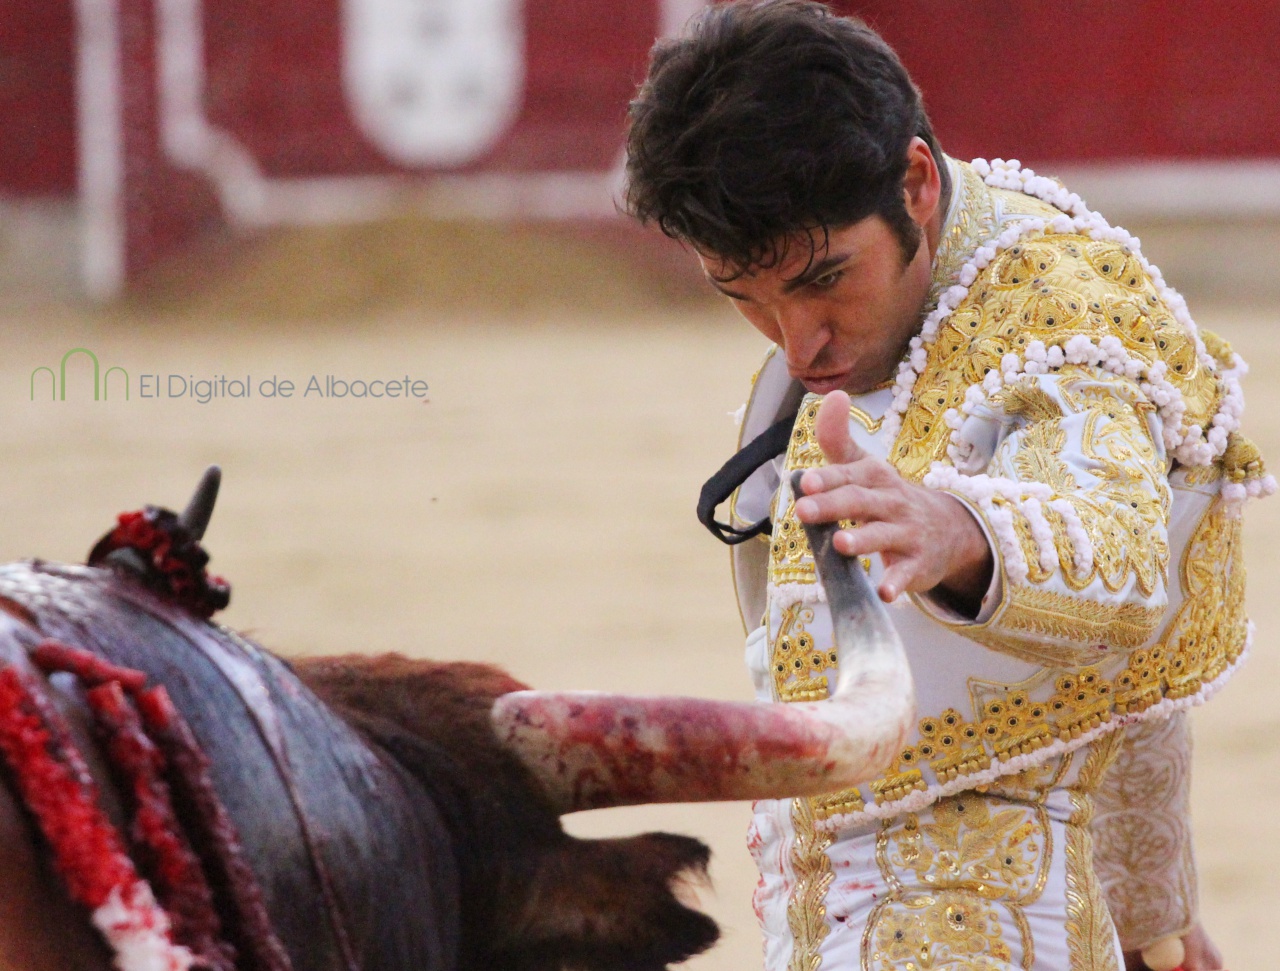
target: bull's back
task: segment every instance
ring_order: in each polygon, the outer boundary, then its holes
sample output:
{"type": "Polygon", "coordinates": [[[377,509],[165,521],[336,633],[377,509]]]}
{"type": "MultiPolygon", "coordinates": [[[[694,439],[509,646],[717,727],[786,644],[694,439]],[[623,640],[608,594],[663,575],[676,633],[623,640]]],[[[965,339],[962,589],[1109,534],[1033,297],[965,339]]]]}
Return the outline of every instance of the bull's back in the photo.
{"type": "MultiPolygon", "coordinates": [[[[18,647],[12,642],[52,638],[91,652],[116,665],[145,672],[152,683],[164,685],[210,761],[212,784],[237,830],[246,859],[256,875],[270,920],[295,969],[450,969],[455,963],[458,930],[456,871],[444,826],[420,788],[317,700],[280,660],[229,631],[195,618],[108,571],[34,563],[0,566],[0,607],[21,623],[5,640],[8,652],[18,647]]],[[[47,879],[27,868],[32,892],[48,897],[47,879]]],[[[101,947],[88,960],[101,959],[101,947]]]]}

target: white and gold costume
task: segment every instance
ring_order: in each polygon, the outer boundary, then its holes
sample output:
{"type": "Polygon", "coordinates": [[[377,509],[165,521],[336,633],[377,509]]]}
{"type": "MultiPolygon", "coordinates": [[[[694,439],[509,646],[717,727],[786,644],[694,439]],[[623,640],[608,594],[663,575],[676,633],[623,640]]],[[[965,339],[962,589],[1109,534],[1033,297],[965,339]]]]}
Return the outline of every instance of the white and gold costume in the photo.
{"type": "MultiPolygon", "coordinates": [[[[952,493],[971,508],[992,543],[996,574],[976,621],[921,596],[890,607],[916,677],[919,722],[910,743],[883,778],[824,798],[759,803],[749,839],[762,875],[756,895],[769,971],[1004,968],[1095,970],[1121,968],[1116,934],[1128,950],[1186,929],[1194,920],[1197,894],[1185,808],[1190,752],[1183,711],[1211,694],[1231,675],[1248,647],[1239,511],[1245,497],[1273,489],[1254,447],[1238,433],[1242,363],[1219,338],[1196,331],[1181,301],[1123,231],[1113,229],[1057,184],[1010,164],[948,161],[954,185],[935,262],[931,306],[894,384],[853,398],[849,428],[861,447],[890,461],[905,478],[952,493]]],[[[746,481],[733,502],[738,524],[772,515],[773,534],[734,548],[736,590],[750,629],[746,657],[761,699],[792,701],[825,698],[835,657],[830,618],[784,472],[822,464],[812,428],[820,399],[790,380],[781,354],[771,354],[757,375],[742,427],[745,442],[800,404],[787,454],[746,481]]]]}

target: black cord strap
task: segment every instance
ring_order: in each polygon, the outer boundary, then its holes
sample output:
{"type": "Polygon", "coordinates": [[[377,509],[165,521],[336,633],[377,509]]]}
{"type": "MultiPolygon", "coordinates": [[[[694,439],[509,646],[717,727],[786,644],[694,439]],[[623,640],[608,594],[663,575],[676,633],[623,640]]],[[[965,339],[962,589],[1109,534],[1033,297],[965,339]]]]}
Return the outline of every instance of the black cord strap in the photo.
{"type": "Polygon", "coordinates": [[[730,458],[702,487],[697,507],[697,518],[716,538],[728,545],[736,545],[772,529],[772,522],[768,516],[743,529],[714,519],[716,508],[723,502],[761,466],[786,451],[795,419],[793,414],[776,422],[730,458]]]}

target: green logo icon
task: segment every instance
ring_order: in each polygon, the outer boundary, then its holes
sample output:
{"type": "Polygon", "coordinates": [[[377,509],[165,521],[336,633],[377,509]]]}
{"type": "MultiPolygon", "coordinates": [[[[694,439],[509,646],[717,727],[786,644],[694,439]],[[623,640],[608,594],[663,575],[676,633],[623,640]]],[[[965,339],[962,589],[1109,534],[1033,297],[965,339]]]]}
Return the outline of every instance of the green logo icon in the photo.
{"type": "Polygon", "coordinates": [[[111,367],[102,373],[98,357],[86,347],[71,348],[61,359],[58,374],[48,367],[43,366],[35,368],[31,373],[30,382],[30,400],[35,401],[37,377],[42,372],[47,373],[49,381],[50,400],[66,401],[68,383],[67,372],[68,361],[73,355],[84,354],[92,361],[92,379],[93,401],[109,400],[110,378],[115,371],[122,376],[125,401],[130,399],[130,380],[128,372],[120,367],[111,367]]]}

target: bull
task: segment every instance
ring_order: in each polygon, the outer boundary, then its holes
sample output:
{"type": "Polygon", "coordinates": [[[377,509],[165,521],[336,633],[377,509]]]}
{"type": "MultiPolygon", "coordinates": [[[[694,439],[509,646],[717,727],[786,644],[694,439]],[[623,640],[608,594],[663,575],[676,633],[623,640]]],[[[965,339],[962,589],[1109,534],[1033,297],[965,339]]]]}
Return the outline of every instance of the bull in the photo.
{"type": "Polygon", "coordinates": [[[909,671],[893,628],[859,566],[831,550],[832,527],[811,528],[810,539],[832,604],[840,655],[838,681],[828,702],[782,705],[532,691],[496,667],[382,655],[283,659],[209,619],[230,590],[206,572],[202,540],[219,486],[215,467],[181,516],[155,507],[123,516],[80,567],[33,560],[0,566],[0,932],[0,969],[162,971],[385,971],[661,969],[708,948],[718,935],[715,923],[688,903],[683,886],[705,874],[709,850],[695,839],[663,833],[599,840],[574,839],[562,830],[560,816],[577,810],[644,803],[792,797],[832,791],[867,780],[899,750],[914,711],[909,671]]]}

